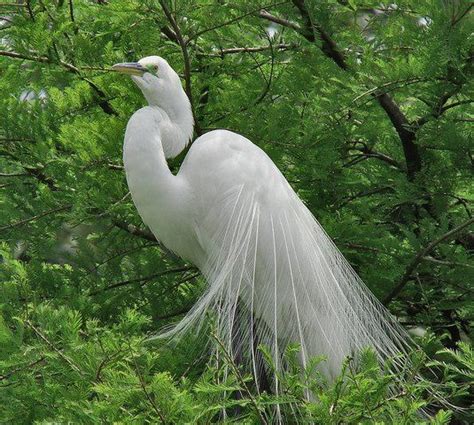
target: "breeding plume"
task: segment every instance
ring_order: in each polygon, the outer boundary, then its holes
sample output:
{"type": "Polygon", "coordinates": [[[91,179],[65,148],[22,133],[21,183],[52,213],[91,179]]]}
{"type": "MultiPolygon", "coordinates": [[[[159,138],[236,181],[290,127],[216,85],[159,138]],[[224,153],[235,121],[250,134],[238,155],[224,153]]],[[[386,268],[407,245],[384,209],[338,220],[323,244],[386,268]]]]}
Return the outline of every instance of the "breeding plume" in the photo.
{"type": "MultiPolygon", "coordinates": [[[[179,154],[189,142],[193,133],[193,118],[190,104],[177,74],[163,58],[151,55],[135,63],[114,64],[114,69],[130,75],[145,96],[148,105],[134,113],[127,125],[123,157],[127,180],[133,200],[143,220],[159,241],[182,258],[195,264],[208,281],[208,288],[194,307],[170,333],[176,334],[198,325],[209,315],[214,318],[217,335],[227,349],[257,380],[262,379],[262,362],[256,346],[263,343],[270,349],[276,369],[283,368],[282,352],[289,343],[297,343],[301,347],[299,359],[304,367],[311,357],[323,355],[328,358],[319,368],[330,381],[340,372],[343,359],[368,346],[373,347],[381,360],[407,350],[409,337],[365,286],[269,157],[258,147],[241,135],[225,130],[211,131],[196,139],[192,145],[176,176],[171,173],[166,160],[179,154]]],[[[279,380],[275,376],[271,381],[272,391],[279,393],[279,380]]]]}

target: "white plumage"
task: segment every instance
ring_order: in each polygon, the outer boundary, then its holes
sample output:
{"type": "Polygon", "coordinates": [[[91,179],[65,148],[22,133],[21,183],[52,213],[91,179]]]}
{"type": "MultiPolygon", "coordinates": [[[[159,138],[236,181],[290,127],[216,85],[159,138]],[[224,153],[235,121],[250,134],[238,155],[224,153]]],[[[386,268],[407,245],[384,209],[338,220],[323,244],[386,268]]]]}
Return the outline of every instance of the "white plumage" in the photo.
{"type": "MultiPolygon", "coordinates": [[[[239,134],[223,130],[212,131],[195,140],[176,176],[170,172],[165,158],[176,156],[188,143],[192,134],[193,120],[189,101],[176,74],[164,59],[154,56],[145,58],[137,63],[114,65],[115,70],[130,73],[150,104],[135,113],[129,121],[125,135],[124,160],[127,179],[133,200],[144,222],[164,245],[199,268],[208,281],[208,289],[188,314],[172,331],[175,335],[201,323],[208,312],[213,311],[218,335],[231,353],[259,379],[262,365],[256,352],[256,344],[264,344],[270,348],[276,368],[283,368],[281,354],[289,342],[301,345],[300,360],[304,367],[312,356],[324,355],[328,358],[319,368],[330,380],[337,375],[346,356],[355,354],[364,347],[373,346],[381,360],[407,351],[409,337],[364,285],[271,160],[261,149],[239,134]]],[[[278,379],[274,378],[271,383],[274,392],[279,392],[278,379]]]]}

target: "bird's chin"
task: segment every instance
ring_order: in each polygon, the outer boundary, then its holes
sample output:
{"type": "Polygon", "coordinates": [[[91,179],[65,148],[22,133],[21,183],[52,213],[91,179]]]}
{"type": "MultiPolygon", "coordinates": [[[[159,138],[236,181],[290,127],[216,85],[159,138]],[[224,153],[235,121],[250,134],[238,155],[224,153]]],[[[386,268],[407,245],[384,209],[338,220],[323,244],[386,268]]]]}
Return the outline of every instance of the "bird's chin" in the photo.
{"type": "Polygon", "coordinates": [[[132,80],[135,82],[135,83],[142,91],[147,90],[148,85],[146,81],[143,77],[144,76],[131,75],[132,80]]]}

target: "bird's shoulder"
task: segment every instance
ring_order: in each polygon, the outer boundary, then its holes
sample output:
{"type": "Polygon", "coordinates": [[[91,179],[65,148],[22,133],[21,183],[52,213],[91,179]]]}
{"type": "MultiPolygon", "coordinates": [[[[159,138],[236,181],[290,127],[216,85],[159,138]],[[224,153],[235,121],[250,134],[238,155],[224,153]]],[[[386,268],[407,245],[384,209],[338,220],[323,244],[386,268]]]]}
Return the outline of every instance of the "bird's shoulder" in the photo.
{"type": "Polygon", "coordinates": [[[263,150],[242,135],[226,130],[215,130],[200,137],[193,143],[182,165],[180,173],[185,177],[192,187],[206,187],[209,192],[223,193],[230,188],[243,185],[255,192],[263,194],[278,191],[287,191],[286,181],[276,166],[263,150]]]}
{"type": "Polygon", "coordinates": [[[249,165],[256,161],[260,162],[265,160],[266,154],[256,145],[242,135],[226,130],[215,130],[201,136],[195,140],[188,153],[187,159],[191,161],[216,161],[220,164],[225,163],[228,165],[233,162],[245,162],[249,165]]]}
{"type": "Polygon", "coordinates": [[[158,108],[149,106],[146,106],[139,109],[133,113],[128,122],[127,127],[134,127],[141,126],[146,123],[147,124],[153,124],[157,126],[162,122],[167,119],[163,111],[158,108]]]}

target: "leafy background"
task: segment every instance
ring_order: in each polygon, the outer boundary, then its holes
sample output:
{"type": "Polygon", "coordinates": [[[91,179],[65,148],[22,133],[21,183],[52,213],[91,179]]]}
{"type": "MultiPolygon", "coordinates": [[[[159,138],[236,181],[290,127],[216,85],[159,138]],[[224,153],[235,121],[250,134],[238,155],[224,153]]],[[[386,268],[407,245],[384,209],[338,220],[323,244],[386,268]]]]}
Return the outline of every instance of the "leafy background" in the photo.
{"type": "MultiPolygon", "coordinates": [[[[271,423],[276,399],[270,394],[256,395],[251,382],[236,371],[223,381],[221,369],[212,364],[199,336],[190,336],[175,347],[145,339],[186,313],[206,285],[195,268],[168,253],[142,224],[128,193],[121,161],[121,148],[125,126],[130,115],[145,102],[130,80],[107,70],[112,64],[156,54],[165,57],[180,74],[193,104],[197,135],[221,127],[241,133],[266,150],[372,291],[417,335],[424,335],[427,352],[443,351],[436,357],[456,405],[468,409],[470,401],[468,385],[473,379],[473,358],[470,335],[473,315],[472,171],[474,166],[472,124],[472,3],[453,0],[398,1],[387,6],[371,0],[281,1],[232,1],[30,0],[0,4],[0,201],[1,266],[0,326],[0,421],[7,423],[109,423],[206,423],[210,422],[271,423]]],[[[330,385],[315,374],[294,371],[283,378],[287,404],[298,408],[287,412],[286,421],[326,423],[420,422],[457,423],[468,420],[468,410],[451,413],[446,408],[430,419],[419,416],[419,409],[428,402],[423,386],[413,382],[402,393],[389,396],[390,375],[384,377],[368,351],[360,370],[354,370],[349,362],[341,379],[330,385]],[[318,394],[319,402],[305,402],[302,389],[309,386],[318,394]]],[[[170,164],[178,169],[184,153],[170,164]]]]}

